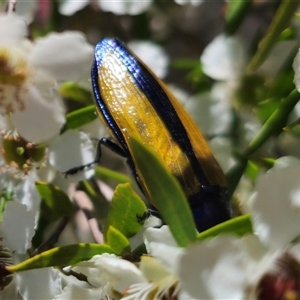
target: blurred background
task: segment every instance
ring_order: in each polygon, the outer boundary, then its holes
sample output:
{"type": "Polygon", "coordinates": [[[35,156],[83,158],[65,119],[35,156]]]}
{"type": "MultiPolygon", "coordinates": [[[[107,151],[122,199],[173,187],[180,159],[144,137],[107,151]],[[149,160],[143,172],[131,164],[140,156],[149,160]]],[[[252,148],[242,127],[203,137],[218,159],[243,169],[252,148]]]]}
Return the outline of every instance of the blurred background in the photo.
{"type": "MultiPolygon", "coordinates": [[[[31,33],[34,38],[45,35],[51,31],[62,32],[66,30],[75,30],[83,32],[90,43],[94,45],[104,37],[117,37],[126,42],[139,40],[150,41],[163,47],[170,60],[170,64],[166,76],[166,81],[179,84],[183,87],[197,91],[201,88],[201,79],[195,70],[199,67],[199,58],[204,48],[218,35],[226,31],[226,15],[228,7],[227,1],[205,1],[197,0],[185,1],[173,0],[164,1],[154,0],[125,2],[127,1],[59,1],[38,0],[34,1],[17,1],[16,12],[24,16],[31,25],[31,33]]],[[[249,1],[249,7],[242,23],[235,30],[235,35],[239,36],[249,51],[254,51],[256,43],[265,32],[278,6],[281,1],[249,1]]],[[[6,1],[1,0],[1,10],[5,11],[6,1]]]]}

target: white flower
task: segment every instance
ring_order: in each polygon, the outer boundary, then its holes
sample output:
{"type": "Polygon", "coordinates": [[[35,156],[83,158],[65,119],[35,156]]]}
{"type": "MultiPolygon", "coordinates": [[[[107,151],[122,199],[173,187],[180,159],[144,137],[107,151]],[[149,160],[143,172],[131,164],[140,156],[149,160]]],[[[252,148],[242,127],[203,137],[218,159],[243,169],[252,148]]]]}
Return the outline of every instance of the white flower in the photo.
{"type": "MultiPolygon", "coordinates": [[[[55,168],[61,172],[73,167],[93,161],[94,152],[91,146],[92,142],[82,134],[78,133],[72,135],[72,139],[66,133],[60,137],[60,141],[64,146],[58,147],[56,138],[65,122],[65,110],[60,96],[57,91],[57,85],[63,81],[88,81],[88,73],[91,66],[93,55],[93,47],[87,43],[83,35],[78,32],[53,33],[32,43],[26,37],[26,24],[21,18],[15,15],[0,16],[0,59],[1,63],[0,72],[1,103],[0,110],[6,117],[0,116],[2,135],[2,143],[4,159],[1,161],[12,167],[13,162],[20,169],[27,172],[44,164],[47,151],[46,145],[52,145],[51,152],[53,165],[57,166],[53,157],[54,152],[56,158],[64,156],[64,161],[59,163],[61,168],[55,168]],[[76,147],[73,141],[83,141],[89,150],[87,160],[81,150],[73,151],[76,147]],[[54,151],[53,138],[56,149],[60,148],[61,154],[54,151]],[[68,155],[62,154],[63,150],[68,151],[68,155]],[[66,169],[62,169],[65,165],[66,169]]],[[[49,173],[55,174],[49,165],[48,175],[43,173],[49,180],[49,173]]],[[[91,172],[85,172],[86,178],[91,176],[91,172]]],[[[77,146],[80,149],[80,142],[77,146]]]]}
{"type": "Polygon", "coordinates": [[[232,156],[232,147],[231,142],[229,138],[221,137],[216,137],[209,141],[209,145],[216,159],[220,165],[224,173],[226,173],[234,165],[235,161],[233,157],[232,156]]]}
{"type": "MultiPolygon", "coordinates": [[[[122,0],[118,1],[108,0],[99,0],[96,2],[100,8],[104,11],[108,11],[118,15],[128,14],[131,15],[136,15],[144,12],[152,5],[152,0],[132,1],[126,1],[122,0]]],[[[92,1],[87,0],[77,1],[67,0],[63,0],[65,1],[60,1],[59,12],[64,15],[71,15],[82,9],[92,1]]]]}
{"type": "Polygon", "coordinates": [[[159,299],[164,297],[173,296],[177,295],[178,291],[178,279],[174,275],[161,265],[159,261],[153,257],[143,256],[140,263],[140,269],[145,277],[149,281],[140,283],[135,283],[129,286],[125,293],[125,296],[121,298],[125,300],[144,299],[148,299],[150,298],[155,299],[159,299]],[[171,289],[175,288],[175,290],[171,289]]]}
{"type": "Polygon", "coordinates": [[[28,271],[20,272],[16,274],[16,282],[19,293],[23,298],[28,300],[35,299],[53,299],[54,297],[62,292],[61,273],[59,270],[52,268],[45,268],[41,269],[36,269],[28,271]]]}
{"type": "Polygon", "coordinates": [[[178,263],[178,270],[182,285],[182,289],[187,292],[191,299],[242,299],[243,291],[241,287],[245,286],[247,275],[244,266],[245,265],[242,241],[238,239],[220,237],[218,239],[200,244],[196,244],[191,247],[187,248],[178,263]]]}
{"type": "Polygon", "coordinates": [[[16,9],[16,13],[21,16],[29,23],[31,23],[33,20],[36,13],[37,12],[39,3],[35,0],[30,0],[32,1],[17,1],[15,8],[16,9]]]}
{"type": "Polygon", "coordinates": [[[12,251],[16,251],[19,253],[25,253],[31,246],[31,240],[35,232],[36,220],[40,203],[40,197],[35,188],[33,174],[23,179],[16,179],[8,172],[2,172],[0,176],[0,192],[2,196],[1,202],[1,219],[3,223],[1,223],[2,236],[6,239],[7,245],[12,251]]]}
{"type": "Polygon", "coordinates": [[[89,4],[90,1],[88,0],[75,1],[71,0],[64,0],[59,2],[59,11],[61,14],[69,16],[72,15],[78,11],[82,9],[89,4]]]}
{"type": "Polygon", "coordinates": [[[192,116],[196,116],[199,112],[204,110],[201,115],[204,117],[198,118],[200,126],[206,134],[211,135],[228,133],[231,128],[233,120],[232,112],[233,102],[236,90],[240,83],[240,79],[244,71],[245,65],[245,55],[244,48],[240,40],[234,37],[226,37],[223,35],[218,35],[204,50],[200,59],[204,73],[217,81],[213,86],[210,92],[205,94],[196,96],[196,101],[191,99],[188,103],[187,110],[191,112],[192,116]],[[199,105],[198,109],[195,105],[199,105]]]}
{"type": "Polygon", "coordinates": [[[123,0],[117,1],[109,0],[103,1],[105,0],[98,0],[98,4],[103,11],[107,11],[112,12],[117,15],[129,14],[130,15],[136,15],[144,12],[148,10],[152,3],[152,0],[147,0],[131,1],[123,0]]]}
{"type": "MultiPolygon", "coordinates": [[[[233,236],[220,236],[200,243],[196,243],[186,248],[179,248],[166,225],[159,229],[149,228],[145,231],[144,240],[149,257],[142,258],[139,268],[141,279],[140,283],[133,275],[131,284],[125,275],[119,277],[119,281],[115,281],[114,277],[115,271],[109,271],[110,277],[103,277],[97,270],[89,270],[93,275],[88,276],[95,286],[103,285],[105,278],[107,282],[111,282],[117,291],[123,290],[125,299],[146,299],[152,297],[176,297],[180,299],[277,299],[284,299],[290,295],[299,295],[300,291],[297,284],[300,274],[299,270],[300,262],[300,244],[292,242],[299,236],[300,228],[299,220],[300,186],[299,180],[300,174],[300,161],[286,157],[278,160],[270,171],[259,180],[252,202],[253,226],[255,234],[240,238],[233,236]]],[[[129,269],[123,268],[125,274],[129,269]]],[[[89,268],[89,262],[84,265],[89,268]]],[[[100,263],[105,268],[106,264],[100,263]]],[[[118,260],[114,266],[118,266],[118,260]]]]}
{"type": "Polygon", "coordinates": [[[300,183],[298,179],[300,175],[300,161],[294,158],[288,157],[284,157],[277,160],[273,168],[262,177],[257,184],[253,202],[253,226],[262,243],[263,243],[274,249],[282,248],[289,243],[299,235],[300,221],[300,183]]]}
{"type": "Polygon", "coordinates": [[[140,283],[147,282],[141,271],[132,263],[126,260],[124,260],[114,255],[104,254],[102,255],[96,255],[90,260],[85,262],[81,262],[71,269],[75,272],[81,273],[87,276],[87,280],[90,285],[81,285],[78,289],[78,283],[70,282],[64,290],[63,294],[59,295],[54,299],[73,299],[72,297],[68,298],[70,296],[77,290],[82,296],[83,294],[85,299],[94,299],[95,295],[98,295],[96,299],[103,299],[106,297],[114,297],[114,299],[120,299],[122,293],[126,291],[129,286],[135,283],[140,283]]]}
{"type": "MultiPolygon", "coordinates": [[[[21,240],[16,242],[20,244],[25,241],[21,234],[28,234],[25,230],[30,230],[24,220],[28,217],[15,214],[15,219],[10,221],[10,225],[15,229],[19,229],[20,232],[17,232],[12,229],[10,231],[11,236],[7,236],[8,240],[4,239],[6,228],[0,226],[0,235],[1,239],[0,246],[0,253],[1,275],[0,281],[1,285],[0,299],[51,299],[62,291],[61,275],[61,271],[51,268],[47,268],[35,270],[25,271],[7,276],[5,276],[4,267],[19,263],[29,257],[26,253],[22,255],[16,252],[14,249],[18,251],[9,240],[13,235],[21,240]],[[16,223],[20,223],[24,226],[23,230],[21,227],[17,228],[16,223]]],[[[10,201],[8,204],[12,203],[16,206],[18,203],[14,201],[10,201]]]]}
{"type": "Polygon", "coordinates": [[[151,298],[156,299],[166,297],[177,296],[180,292],[180,284],[178,276],[176,274],[176,263],[182,253],[183,249],[180,249],[172,236],[168,226],[163,226],[159,229],[151,228],[146,229],[144,236],[144,241],[147,249],[147,253],[152,257],[145,256],[141,258],[140,269],[145,277],[146,281],[141,283],[135,283],[127,289],[124,299],[128,300],[133,299],[146,299],[151,298]]]}
{"type": "Polygon", "coordinates": [[[40,142],[45,141],[57,135],[65,121],[64,115],[65,111],[61,99],[56,90],[57,83],[63,80],[71,80],[75,81],[80,80],[85,71],[89,69],[92,61],[93,53],[93,49],[91,45],[87,44],[82,34],[74,32],[57,33],[53,33],[32,43],[26,39],[26,25],[24,21],[15,15],[6,15],[0,17],[1,30],[0,31],[0,40],[1,80],[0,84],[1,90],[1,102],[0,111],[3,113],[11,113],[12,124],[21,136],[31,142],[40,142]]]}
{"type": "MultiPolygon", "coordinates": [[[[16,15],[0,15],[0,109],[1,149],[0,156],[1,236],[5,241],[7,247],[16,254],[25,253],[31,248],[31,241],[35,233],[41,200],[35,186],[35,181],[40,178],[40,173],[50,181],[56,176],[53,167],[47,162],[46,157],[48,145],[54,167],[63,151],[68,151],[68,155],[65,155],[64,164],[60,161],[60,166],[73,167],[77,164],[91,162],[94,158],[94,151],[91,146],[92,142],[83,133],[67,133],[60,136],[62,146],[57,145],[56,138],[59,134],[62,126],[65,122],[65,111],[61,98],[56,90],[59,83],[65,80],[80,81],[85,74],[85,70],[89,70],[92,59],[93,48],[85,40],[82,34],[68,32],[61,34],[51,34],[33,43],[26,38],[27,30],[25,21],[16,15]],[[84,148],[91,154],[86,158],[80,150],[74,152],[75,145],[74,140],[79,144],[75,146],[80,149],[80,142],[84,143],[84,148]],[[40,167],[48,172],[39,172],[40,167]],[[70,158],[76,160],[70,162],[70,158]]],[[[24,291],[21,292],[24,298],[41,298],[41,290],[36,287],[34,292],[27,291],[30,285],[28,281],[24,285],[24,291]]],[[[24,279],[36,283],[32,277],[24,274],[24,279]]],[[[36,276],[42,280],[43,272],[37,272],[36,276]]],[[[45,287],[44,292],[46,298],[48,293],[46,285],[41,285],[45,287]]],[[[47,281],[53,287],[51,279],[47,277],[47,281]]],[[[16,286],[21,289],[21,280],[16,286]]],[[[19,274],[16,278],[23,278],[19,274]]],[[[53,298],[54,294],[48,297],[53,298]]]]}
{"type": "Polygon", "coordinates": [[[195,6],[198,5],[202,4],[203,0],[175,0],[175,3],[182,5],[191,4],[195,6]]]}
{"type": "Polygon", "coordinates": [[[233,237],[218,237],[200,244],[195,244],[187,248],[179,258],[178,267],[178,272],[183,291],[192,298],[199,299],[218,299],[222,298],[239,299],[251,298],[260,299],[285,299],[289,294],[298,296],[300,292],[297,283],[299,278],[300,254],[300,248],[299,244],[292,245],[293,240],[299,236],[299,213],[300,185],[298,180],[300,173],[300,162],[292,158],[280,158],[274,166],[258,183],[254,197],[252,209],[253,215],[253,225],[256,236],[251,235],[240,239],[233,237]]]}
{"type": "Polygon", "coordinates": [[[203,66],[203,70],[205,74],[216,80],[220,80],[233,81],[238,80],[240,76],[244,71],[245,55],[244,50],[242,45],[238,39],[234,37],[227,37],[222,34],[216,37],[204,50],[201,56],[201,62],[203,66]]]}
{"type": "Polygon", "coordinates": [[[300,50],[299,50],[294,60],[293,64],[293,68],[295,73],[294,82],[296,87],[299,92],[300,90],[300,50]]]}
{"type": "MultiPolygon", "coordinates": [[[[62,293],[58,294],[54,297],[54,299],[59,300],[66,300],[71,299],[69,300],[80,299],[86,299],[93,300],[106,299],[108,294],[109,294],[106,290],[101,287],[99,288],[91,288],[80,286],[77,282],[76,284],[70,283],[63,289],[62,293]],[[74,295],[76,295],[76,298],[74,298],[74,295]]],[[[120,299],[118,298],[113,298],[116,299],[120,299]]]]}
{"type": "Polygon", "coordinates": [[[27,211],[26,206],[16,201],[11,201],[7,203],[3,219],[3,233],[11,250],[15,250],[20,253],[25,253],[31,246],[31,241],[34,235],[35,231],[35,219],[37,211],[27,211]]]}
{"type": "Polygon", "coordinates": [[[239,39],[232,37],[226,37],[223,35],[218,35],[204,50],[200,59],[204,73],[212,78],[216,81],[209,92],[202,93],[188,98],[184,105],[186,110],[196,122],[198,126],[205,135],[213,136],[223,134],[228,134],[232,128],[233,119],[232,110],[236,90],[239,86],[241,77],[244,71],[245,57],[244,49],[239,39]]]}

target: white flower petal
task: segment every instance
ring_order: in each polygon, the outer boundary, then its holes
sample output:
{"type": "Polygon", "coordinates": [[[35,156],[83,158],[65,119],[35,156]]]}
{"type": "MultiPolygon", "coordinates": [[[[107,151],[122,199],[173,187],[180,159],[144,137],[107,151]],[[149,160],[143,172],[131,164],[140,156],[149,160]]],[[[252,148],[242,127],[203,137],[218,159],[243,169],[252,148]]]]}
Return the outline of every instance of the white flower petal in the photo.
{"type": "Polygon", "coordinates": [[[26,205],[28,211],[30,211],[34,213],[37,213],[39,209],[40,205],[40,196],[36,189],[35,184],[36,176],[34,172],[29,172],[31,173],[27,175],[25,179],[20,182],[14,189],[14,200],[22,204],[26,205]]]}
{"type": "Polygon", "coordinates": [[[204,134],[209,134],[213,131],[211,129],[214,121],[213,117],[211,113],[214,102],[210,94],[211,93],[205,93],[200,95],[189,97],[184,106],[186,110],[196,123],[197,125],[201,130],[204,134]]]}
{"type": "Polygon", "coordinates": [[[215,83],[210,93],[205,93],[197,95],[191,97],[186,101],[184,106],[187,111],[190,115],[195,121],[197,125],[204,134],[207,135],[225,134],[229,132],[232,122],[232,109],[230,100],[232,99],[232,87],[227,83],[215,83]]]}
{"type": "Polygon", "coordinates": [[[98,3],[100,7],[103,11],[108,11],[112,12],[117,15],[127,14],[132,15],[136,15],[141,13],[145,11],[149,8],[152,3],[152,0],[144,0],[134,1],[118,0],[120,1],[108,0],[104,1],[102,0],[98,0],[98,3]]]}
{"type": "MultiPolygon", "coordinates": [[[[55,167],[59,172],[63,173],[72,168],[90,163],[94,161],[95,155],[95,148],[91,140],[85,133],[72,130],[68,130],[61,135],[56,138],[49,146],[48,158],[51,165],[55,167]]],[[[67,176],[70,181],[76,181],[89,178],[94,174],[94,169],[87,168],[82,171],[76,173],[76,174],[67,176]]]]}
{"type": "Polygon", "coordinates": [[[194,245],[186,249],[179,261],[179,273],[182,285],[182,290],[189,295],[191,299],[244,299],[244,292],[247,275],[245,269],[244,253],[242,251],[242,244],[241,240],[225,237],[194,245]]]}
{"type": "Polygon", "coordinates": [[[141,256],[140,269],[148,280],[150,282],[156,282],[162,280],[166,277],[170,275],[171,275],[160,263],[159,261],[152,257],[146,256],[142,257],[141,256]]]}
{"type": "Polygon", "coordinates": [[[15,280],[12,280],[12,282],[2,290],[1,289],[0,295],[0,299],[3,300],[20,300],[22,299],[19,293],[18,294],[18,289],[17,284],[15,280]]]}
{"type": "Polygon", "coordinates": [[[264,177],[261,177],[257,185],[257,191],[254,197],[252,218],[253,220],[253,226],[261,241],[274,249],[281,248],[289,243],[300,234],[300,209],[299,205],[300,185],[300,161],[294,158],[288,157],[283,157],[278,159],[272,169],[267,172],[264,177]]]}
{"type": "Polygon", "coordinates": [[[293,64],[293,68],[295,73],[294,82],[296,87],[299,92],[300,90],[300,48],[294,60],[293,64]]]}
{"type": "Polygon", "coordinates": [[[49,164],[48,164],[44,166],[42,165],[37,171],[37,173],[36,173],[39,179],[40,180],[46,182],[52,182],[54,179],[56,175],[56,171],[54,167],[49,164]]]}
{"type": "Polygon", "coordinates": [[[234,160],[232,156],[232,152],[231,141],[229,138],[220,137],[216,137],[209,141],[209,145],[214,155],[221,167],[225,174],[234,164],[234,160]]]}
{"type": "Polygon", "coordinates": [[[20,17],[14,14],[7,14],[3,15],[0,15],[0,37],[1,35],[0,45],[5,44],[15,44],[20,42],[26,36],[27,32],[27,26],[25,20],[20,17]]]}
{"type": "Polygon", "coordinates": [[[182,5],[191,4],[195,6],[198,5],[202,4],[203,0],[175,0],[175,3],[182,5]]]}
{"type": "Polygon", "coordinates": [[[111,288],[121,293],[128,287],[133,284],[147,282],[141,271],[132,263],[128,261],[122,259],[114,255],[105,254],[101,255],[96,255],[90,260],[86,262],[82,262],[77,264],[74,268],[75,271],[84,273],[88,278],[88,282],[95,287],[102,287],[109,283],[111,288]]]}
{"type": "Polygon", "coordinates": [[[65,32],[61,33],[52,33],[44,38],[38,39],[30,57],[30,62],[37,68],[41,68],[47,71],[58,80],[65,80],[76,81],[80,79],[85,69],[90,69],[93,59],[93,48],[86,40],[84,35],[79,32],[65,32]]]}
{"type": "Polygon", "coordinates": [[[254,266],[259,262],[267,255],[267,256],[270,254],[269,249],[262,244],[256,235],[248,235],[241,238],[244,248],[243,250],[249,258],[247,260],[248,265],[247,267],[248,269],[253,267],[254,266]]]}
{"type": "Polygon", "coordinates": [[[177,242],[176,242],[171,233],[169,226],[163,225],[165,226],[163,226],[159,228],[147,228],[144,233],[144,242],[147,249],[147,253],[150,253],[149,243],[154,242],[165,244],[169,246],[174,246],[174,247],[178,246],[177,242]]]}
{"type": "Polygon", "coordinates": [[[211,124],[211,128],[208,134],[215,134],[226,133],[230,131],[233,120],[232,113],[232,99],[236,86],[236,85],[231,82],[218,82],[213,85],[211,92],[212,101],[210,114],[212,119],[211,124]]]}
{"type": "Polygon", "coordinates": [[[59,300],[66,300],[71,299],[69,300],[80,299],[85,299],[94,300],[105,299],[107,295],[107,292],[102,287],[98,288],[87,288],[81,287],[76,284],[69,284],[64,288],[62,293],[54,297],[54,299],[59,300]],[[73,297],[75,296],[76,298],[73,297]]]}
{"type": "Polygon", "coordinates": [[[203,70],[205,74],[216,80],[236,80],[240,75],[243,69],[244,65],[245,57],[244,50],[241,43],[237,38],[233,37],[227,37],[224,35],[219,35],[205,48],[201,56],[201,62],[203,66],[203,70]]]}
{"type": "Polygon", "coordinates": [[[167,245],[162,243],[150,242],[149,245],[149,253],[159,261],[165,269],[172,273],[177,273],[178,271],[178,262],[183,253],[184,249],[182,248],[167,245]]]}
{"type": "Polygon", "coordinates": [[[59,1],[59,10],[60,14],[69,16],[72,15],[78,11],[82,9],[89,4],[89,0],[82,0],[78,1],[70,0],[62,0],[64,1],[59,1]]]}
{"type": "Polygon", "coordinates": [[[26,206],[15,201],[9,201],[6,206],[3,218],[3,230],[4,236],[7,242],[7,246],[12,250],[14,250],[20,253],[25,253],[31,246],[31,240],[35,233],[34,227],[35,223],[35,218],[36,214],[27,210],[26,206]]]}
{"type": "Polygon", "coordinates": [[[18,1],[18,2],[16,6],[16,13],[21,16],[29,23],[30,23],[33,21],[36,11],[37,13],[38,7],[38,1],[34,0],[30,1],[18,1]]]}
{"type": "Polygon", "coordinates": [[[24,299],[53,299],[55,295],[59,295],[62,291],[61,282],[61,274],[59,271],[52,268],[45,268],[41,269],[36,269],[17,273],[16,278],[18,285],[19,291],[23,298],[24,299]]]}
{"type": "Polygon", "coordinates": [[[139,265],[140,269],[146,278],[147,278],[148,282],[137,283],[133,284],[126,290],[124,300],[145,299],[157,299],[164,298],[164,296],[170,295],[170,290],[177,296],[178,288],[178,277],[167,270],[158,260],[153,257],[147,256],[142,256],[141,261],[139,265]]]}
{"type": "Polygon", "coordinates": [[[147,251],[147,253],[154,257],[159,261],[160,261],[164,268],[166,268],[169,272],[174,273],[177,267],[176,263],[179,259],[179,257],[182,253],[183,249],[178,247],[177,243],[174,239],[170,231],[169,226],[164,225],[160,228],[147,228],[144,233],[144,241],[147,251]]]}
{"type": "Polygon", "coordinates": [[[88,123],[83,126],[82,126],[78,129],[89,134],[89,136],[90,136],[96,139],[100,139],[104,137],[109,135],[104,125],[100,120],[101,119],[97,118],[91,122],[88,123]]]}
{"type": "Polygon", "coordinates": [[[163,78],[166,76],[169,62],[169,58],[166,53],[162,47],[154,44],[154,43],[147,41],[132,41],[128,43],[128,47],[155,73],[158,77],[163,78]]]}
{"type": "Polygon", "coordinates": [[[33,86],[30,90],[29,101],[28,105],[24,111],[18,111],[12,115],[12,120],[19,134],[24,138],[29,141],[34,142],[40,142],[45,141],[57,135],[65,121],[65,111],[61,103],[60,99],[55,95],[51,95],[49,90],[48,94],[42,94],[40,90],[33,86]]]}

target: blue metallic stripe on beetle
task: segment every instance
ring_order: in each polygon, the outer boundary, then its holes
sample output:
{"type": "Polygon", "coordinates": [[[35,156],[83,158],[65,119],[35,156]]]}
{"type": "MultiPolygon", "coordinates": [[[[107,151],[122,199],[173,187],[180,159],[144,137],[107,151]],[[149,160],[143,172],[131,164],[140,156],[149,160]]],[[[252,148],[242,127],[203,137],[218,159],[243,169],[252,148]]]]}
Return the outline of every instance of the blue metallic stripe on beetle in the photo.
{"type": "Polygon", "coordinates": [[[166,166],[180,182],[186,194],[193,213],[198,231],[202,231],[230,218],[230,211],[226,193],[226,180],[219,166],[215,160],[204,139],[194,123],[164,84],[135,56],[118,39],[104,39],[95,47],[95,58],[92,70],[92,82],[98,113],[116,142],[127,156],[127,161],[132,170],[135,177],[143,192],[147,195],[147,185],[136,168],[127,143],[127,132],[134,131],[141,135],[141,139],[145,138],[144,143],[153,148],[163,161],[167,161],[166,166]],[[140,105],[145,107],[145,111],[151,111],[154,116],[152,122],[148,121],[146,115],[141,119],[142,112],[137,113],[140,105]],[[155,144],[154,140],[163,145],[168,143],[168,150],[155,144]],[[149,140],[149,135],[154,138],[149,140]],[[162,137],[166,141],[160,141],[162,137]],[[167,132],[164,136],[162,132],[167,132]],[[145,132],[149,133],[146,137],[145,132]]]}

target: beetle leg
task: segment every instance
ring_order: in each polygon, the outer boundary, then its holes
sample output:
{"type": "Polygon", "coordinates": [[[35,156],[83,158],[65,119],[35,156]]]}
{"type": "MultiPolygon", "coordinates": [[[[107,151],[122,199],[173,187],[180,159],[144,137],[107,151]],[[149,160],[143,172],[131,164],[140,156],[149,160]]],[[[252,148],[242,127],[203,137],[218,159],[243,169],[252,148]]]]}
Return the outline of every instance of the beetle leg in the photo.
{"type": "Polygon", "coordinates": [[[95,159],[91,162],[80,166],[74,167],[62,173],[66,176],[65,177],[66,179],[69,175],[73,175],[80,171],[81,171],[86,168],[90,167],[94,164],[99,163],[101,156],[102,153],[101,148],[102,145],[106,147],[117,154],[123,157],[127,157],[126,153],[124,152],[122,148],[108,138],[101,138],[101,139],[97,141],[96,154],[95,159]]]}
{"type": "Polygon", "coordinates": [[[138,222],[143,222],[151,216],[154,216],[160,219],[161,219],[161,216],[157,210],[155,209],[148,208],[146,212],[142,215],[137,215],[138,222]]]}
{"type": "Polygon", "coordinates": [[[62,173],[66,176],[65,177],[66,179],[69,175],[73,175],[80,171],[81,171],[86,168],[91,167],[93,164],[98,163],[101,157],[101,140],[98,140],[96,150],[96,154],[95,159],[91,162],[80,166],[74,167],[62,173]]]}

